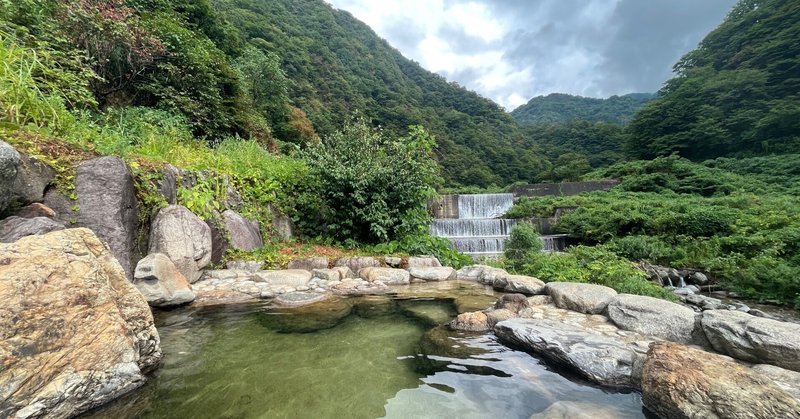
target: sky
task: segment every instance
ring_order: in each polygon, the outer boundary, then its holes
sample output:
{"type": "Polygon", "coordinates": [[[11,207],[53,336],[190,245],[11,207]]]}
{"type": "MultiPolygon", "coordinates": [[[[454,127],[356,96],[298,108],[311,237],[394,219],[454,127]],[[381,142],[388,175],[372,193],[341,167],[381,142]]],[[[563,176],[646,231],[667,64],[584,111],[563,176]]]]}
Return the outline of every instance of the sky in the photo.
{"type": "Polygon", "coordinates": [[[695,48],[705,35],[720,24],[736,0],[327,0],[335,7],[349,12],[369,26],[405,56],[419,63],[425,68],[495,101],[510,111],[533,97],[556,92],[592,97],[604,97],[635,92],[656,92],[671,75],[673,64],[685,53],[695,48]]]}

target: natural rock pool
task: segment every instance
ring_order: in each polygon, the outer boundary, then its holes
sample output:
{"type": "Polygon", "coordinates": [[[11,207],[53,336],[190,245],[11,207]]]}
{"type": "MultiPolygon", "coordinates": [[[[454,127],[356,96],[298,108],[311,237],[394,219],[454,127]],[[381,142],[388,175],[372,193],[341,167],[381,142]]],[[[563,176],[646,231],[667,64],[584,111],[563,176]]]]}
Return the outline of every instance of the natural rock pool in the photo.
{"type": "Polygon", "coordinates": [[[396,295],[355,297],[329,301],[302,308],[282,309],[259,304],[185,309],[157,313],[156,320],[165,356],[163,365],[151,377],[144,387],[83,417],[97,418],[264,418],[268,417],[365,418],[389,417],[528,418],[540,412],[573,406],[594,417],[644,417],[640,395],[602,389],[550,367],[529,354],[502,346],[489,334],[475,334],[453,331],[441,325],[460,312],[488,307],[496,297],[482,287],[459,285],[438,290],[410,287],[396,295]]]}

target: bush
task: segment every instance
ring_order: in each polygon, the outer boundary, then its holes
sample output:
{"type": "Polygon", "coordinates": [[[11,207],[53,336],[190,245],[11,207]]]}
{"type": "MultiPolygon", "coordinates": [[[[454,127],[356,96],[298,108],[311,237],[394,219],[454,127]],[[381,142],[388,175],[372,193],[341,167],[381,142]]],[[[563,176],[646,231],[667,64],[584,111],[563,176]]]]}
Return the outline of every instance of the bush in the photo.
{"type": "Polygon", "coordinates": [[[526,222],[522,222],[515,225],[512,230],[510,237],[505,245],[504,255],[512,270],[516,270],[521,269],[529,253],[536,253],[541,252],[543,245],[538,233],[532,224],[526,222]]]}
{"type": "Polygon", "coordinates": [[[427,231],[429,219],[426,209],[426,200],[434,194],[434,185],[437,166],[431,155],[434,139],[420,126],[411,126],[408,137],[395,139],[386,139],[380,131],[369,126],[365,119],[355,119],[345,124],[343,129],[327,137],[321,143],[310,146],[303,154],[313,177],[318,180],[319,190],[313,192],[322,200],[318,220],[306,227],[324,236],[333,237],[341,241],[352,240],[364,243],[374,243],[399,239],[410,234],[418,234],[427,231]]]}
{"type": "Polygon", "coordinates": [[[649,236],[633,235],[613,239],[607,243],[607,248],[616,254],[635,261],[644,260],[654,263],[665,263],[675,258],[675,250],[669,245],[657,237],[649,236]]]}

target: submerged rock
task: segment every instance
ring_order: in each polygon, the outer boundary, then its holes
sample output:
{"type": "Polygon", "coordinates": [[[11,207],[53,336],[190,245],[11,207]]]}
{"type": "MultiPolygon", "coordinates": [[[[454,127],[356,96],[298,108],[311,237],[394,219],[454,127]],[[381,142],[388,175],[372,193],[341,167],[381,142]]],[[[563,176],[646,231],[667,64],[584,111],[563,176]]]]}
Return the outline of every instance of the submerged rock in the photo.
{"type": "Polygon", "coordinates": [[[350,315],[353,306],[346,300],[341,298],[333,298],[313,303],[299,307],[283,308],[277,308],[259,314],[259,323],[268,328],[282,333],[308,333],[331,328],[350,315]]]}
{"type": "Polygon", "coordinates": [[[763,418],[800,417],[800,404],[770,379],[722,356],[706,352],[670,342],[657,342],[652,344],[643,365],[642,376],[642,396],[644,405],[651,411],[664,418],[735,418],[756,417],[763,418]]]}
{"type": "Polygon", "coordinates": [[[14,244],[0,244],[0,299],[3,303],[3,313],[0,317],[0,358],[3,364],[0,373],[0,417],[71,417],[107,402],[144,384],[144,373],[154,367],[161,359],[160,340],[149,308],[143,297],[128,280],[121,266],[106,246],[89,229],[79,228],[59,231],[39,236],[22,238],[14,244]]]}
{"type": "Polygon", "coordinates": [[[495,333],[501,341],[513,344],[540,355],[556,363],[570,367],[591,381],[608,387],[638,387],[634,377],[634,364],[640,355],[622,341],[598,333],[578,325],[549,319],[528,319],[514,318],[497,323],[494,328],[495,333]]]}
{"type": "Polygon", "coordinates": [[[800,325],[796,324],[758,317],[738,311],[720,310],[708,310],[703,313],[702,326],[706,336],[715,350],[742,360],[758,363],[767,363],[795,371],[800,371],[800,325]]]}
{"type": "Polygon", "coordinates": [[[672,341],[683,343],[692,343],[695,326],[695,314],[693,310],[675,303],[651,297],[626,294],[619,294],[608,304],[608,316],[619,327],[626,330],[632,330],[650,336],[658,337],[672,341]]]}
{"type": "Polygon", "coordinates": [[[212,248],[211,230],[209,226],[185,207],[177,205],[171,205],[160,210],[153,221],[150,238],[149,253],[162,253],[169,257],[178,269],[190,283],[196,282],[201,276],[201,270],[211,262],[212,248]]]}
{"type": "Polygon", "coordinates": [[[398,308],[405,314],[418,320],[430,326],[435,326],[444,324],[451,320],[455,314],[453,307],[442,303],[441,301],[431,300],[400,300],[397,304],[398,308]]]}
{"type": "Polygon", "coordinates": [[[165,254],[155,253],[147,256],[139,261],[134,272],[134,284],[152,307],[165,307],[185,304],[194,300],[195,296],[191,286],[186,279],[177,269],[171,260],[165,254]]]}
{"type": "Polygon", "coordinates": [[[593,404],[588,402],[570,401],[558,401],[549,406],[546,410],[532,415],[529,419],[615,419],[624,417],[624,414],[613,407],[613,406],[593,404]]]}
{"type": "Polygon", "coordinates": [[[545,285],[545,291],[551,296],[558,307],[583,313],[592,314],[599,314],[603,312],[611,301],[618,293],[614,290],[605,286],[593,284],[560,282],[551,282],[545,285]]]}

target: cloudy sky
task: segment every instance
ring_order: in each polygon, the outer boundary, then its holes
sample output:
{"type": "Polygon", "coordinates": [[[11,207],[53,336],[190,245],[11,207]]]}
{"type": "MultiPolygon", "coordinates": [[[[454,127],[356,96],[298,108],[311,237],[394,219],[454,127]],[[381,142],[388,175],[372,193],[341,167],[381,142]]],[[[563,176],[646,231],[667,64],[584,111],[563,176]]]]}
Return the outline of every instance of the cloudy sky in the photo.
{"type": "Polygon", "coordinates": [[[368,25],[407,57],[419,62],[422,66],[483,95],[511,110],[534,96],[558,92],[594,97],[606,97],[616,94],[656,91],[671,74],[671,67],[680,56],[694,48],[703,37],[720,23],[736,0],[328,0],[334,7],[348,11],[368,25]]]}

